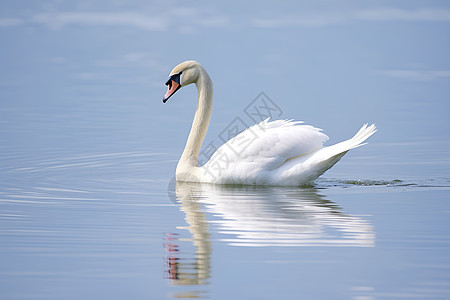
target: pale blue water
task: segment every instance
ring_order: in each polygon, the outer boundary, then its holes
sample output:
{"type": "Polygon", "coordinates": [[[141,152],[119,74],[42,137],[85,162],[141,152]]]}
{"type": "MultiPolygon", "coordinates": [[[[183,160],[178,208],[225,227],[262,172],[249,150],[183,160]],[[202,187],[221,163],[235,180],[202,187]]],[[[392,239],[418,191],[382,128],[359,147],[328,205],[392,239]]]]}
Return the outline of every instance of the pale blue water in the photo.
{"type": "Polygon", "coordinates": [[[4,1],[0,17],[0,299],[161,299],[186,298],[228,299],[448,299],[450,295],[450,122],[448,117],[450,86],[449,4],[443,3],[373,1],[358,3],[347,1],[334,4],[328,2],[240,3],[239,9],[223,4],[203,3],[195,7],[182,2],[114,1],[45,1],[23,5],[15,1],[4,1]],[[376,123],[379,130],[364,147],[353,150],[311,187],[256,187],[177,184],[173,179],[175,167],[183,148],[195,107],[195,88],[183,88],[165,104],[161,103],[169,70],[182,60],[198,59],[210,73],[215,85],[214,113],[204,146],[222,144],[223,132],[233,119],[250,126],[257,116],[247,113],[260,102],[261,92],[278,107],[273,117],[299,120],[324,129],[332,144],[351,137],[363,123],[376,123]]]}
{"type": "Polygon", "coordinates": [[[385,180],[350,181],[325,177],[309,188],[222,187],[191,185],[168,186],[177,155],[136,151],[115,153],[87,153],[75,155],[49,154],[41,156],[13,155],[2,158],[1,221],[1,291],[3,299],[149,299],[160,299],[176,297],[203,297],[217,299],[272,299],[281,296],[285,299],[310,298],[343,299],[365,297],[380,299],[407,298],[442,298],[450,292],[449,179],[415,181],[385,180]]]}

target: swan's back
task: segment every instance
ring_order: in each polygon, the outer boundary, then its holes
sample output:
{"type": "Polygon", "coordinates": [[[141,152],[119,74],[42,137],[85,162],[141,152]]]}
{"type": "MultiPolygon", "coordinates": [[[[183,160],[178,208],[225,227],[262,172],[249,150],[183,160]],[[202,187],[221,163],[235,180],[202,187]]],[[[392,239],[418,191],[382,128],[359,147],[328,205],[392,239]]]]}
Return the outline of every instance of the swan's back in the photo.
{"type": "Polygon", "coordinates": [[[307,125],[303,125],[304,122],[284,120],[278,120],[271,122],[267,119],[245,130],[222,145],[202,168],[208,178],[207,181],[218,183],[263,184],[279,184],[279,178],[274,178],[275,171],[288,161],[296,158],[305,156],[315,152],[323,148],[323,144],[328,138],[320,129],[307,125]]]}

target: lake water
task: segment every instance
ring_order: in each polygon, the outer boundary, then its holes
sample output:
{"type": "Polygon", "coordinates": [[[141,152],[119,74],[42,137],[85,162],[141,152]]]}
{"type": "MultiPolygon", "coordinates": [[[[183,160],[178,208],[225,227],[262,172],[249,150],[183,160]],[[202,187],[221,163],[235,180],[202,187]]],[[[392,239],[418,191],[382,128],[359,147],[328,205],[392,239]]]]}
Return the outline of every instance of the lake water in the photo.
{"type": "Polygon", "coordinates": [[[3,299],[159,299],[182,298],[243,299],[433,299],[444,299],[450,295],[450,190],[448,142],[437,141],[432,144],[442,150],[433,156],[423,156],[429,146],[426,141],[418,142],[413,153],[408,153],[411,143],[372,143],[350,153],[311,187],[263,187],[223,186],[177,183],[173,180],[174,169],[181,150],[171,144],[158,146],[139,137],[146,129],[138,122],[133,123],[133,111],[128,111],[129,130],[120,131],[115,127],[122,121],[124,108],[98,113],[95,103],[73,113],[90,121],[84,122],[54,117],[68,112],[67,108],[48,104],[42,113],[10,108],[10,119],[4,119],[3,136],[23,136],[10,141],[28,145],[3,144],[1,151],[0,226],[0,292],[3,299]]]}
{"type": "Polygon", "coordinates": [[[450,6],[447,2],[338,1],[240,2],[237,8],[227,2],[132,1],[32,1],[26,4],[5,0],[0,13],[0,299],[162,299],[185,298],[226,299],[450,299],[450,101],[450,42],[450,6]],[[163,105],[167,76],[176,63],[194,58],[202,63],[213,78],[215,99],[213,116],[204,146],[223,144],[223,131],[235,121],[244,127],[260,120],[248,111],[260,107],[261,95],[278,108],[271,111],[274,118],[301,120],[321,128],[330,136],[327,146],[349,138],[365,123],[376,123],[378,132],[368,140],[369,144],[351,151],[310,187],[269,187],[223,186],[175,183],[174,174],[194,114],[196,91],[193,86],[184,88],[163,105]]]}

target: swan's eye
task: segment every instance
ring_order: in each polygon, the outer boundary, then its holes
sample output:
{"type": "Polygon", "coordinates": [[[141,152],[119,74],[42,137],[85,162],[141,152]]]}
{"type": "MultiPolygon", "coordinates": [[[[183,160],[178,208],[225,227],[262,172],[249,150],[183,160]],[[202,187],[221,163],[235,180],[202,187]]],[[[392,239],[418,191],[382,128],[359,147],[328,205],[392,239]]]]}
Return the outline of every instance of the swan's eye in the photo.
{"type": "Polygon", "coordinates": [[[181,85],[181,77],[182,71],[178,72],[180,73],[175,74],[170,77],[169,81],[173,81],[178,84],[181,85]]]}

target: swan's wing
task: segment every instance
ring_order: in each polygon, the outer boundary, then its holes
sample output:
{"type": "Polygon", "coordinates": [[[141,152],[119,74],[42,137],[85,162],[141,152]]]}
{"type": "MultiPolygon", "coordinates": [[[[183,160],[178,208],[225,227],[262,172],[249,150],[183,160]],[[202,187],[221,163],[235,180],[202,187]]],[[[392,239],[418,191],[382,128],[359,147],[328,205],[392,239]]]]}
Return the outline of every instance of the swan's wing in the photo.
{"type": "Polygon", "coordinates": [[[259,176],[264,176],[264,172],[268,172],[272,171],[288,160],[300,156],[308,154],[322,148],[324,143],[328,138],[320,129],[307,125],[302,125],[303,122],[284,120],[279,120],[271,122],[267,119],[245,130],[218,148],[211,158],[202,168],[207,173],[214,177],[229,178],[237,179],[241,177],[253,178],[252,174],[256,174],[259,176]]]}

